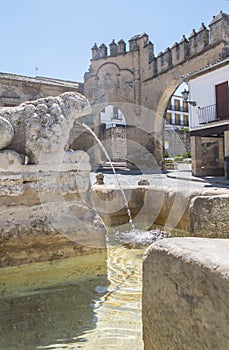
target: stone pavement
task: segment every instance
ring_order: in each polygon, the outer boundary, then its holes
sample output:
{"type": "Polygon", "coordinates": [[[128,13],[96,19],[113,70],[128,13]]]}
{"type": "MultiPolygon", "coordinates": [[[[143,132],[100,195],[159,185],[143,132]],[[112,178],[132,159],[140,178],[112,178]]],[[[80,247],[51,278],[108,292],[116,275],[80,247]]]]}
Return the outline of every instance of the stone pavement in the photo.
{"type": "Polygon", "coordinates": [[[227,179],[223,177],[208,176],[206,177],[198,177],[192,176],[192,175],[191,171],[183,170],[185,171],[179,170],[181,171],[174,170],[176,171],[170,171],[165,175],[169,178],[178,179],[182,180],[199,182],[212,184],[213,186],[216,185],[223,185],[223,187],[229,188],[229,179],[227,179]]]}
{"type": "MultiPolygon", "coordinates": [[[[148,181],[150,185],[161,186],[168,186],[186,189],[186,185],[188,188],[197,189],[204,189],[212,187],[220,188],[223,190],[229,190],[229,180],[222,177],[196,177],[192,176],[190,169],[186,168],[175,170],[171,170],[161,171],[153,173],[144,173],[128,170],[117,170],[117,179],[110,168],[101,172],[104,174],[104,181],[105,185],[114,187],[118,187],[118,180],[121,187],[138,186],[138,182],[144,179],[148,181]]],[[[96,173],[91,171],[90,175],[92,184],[95,184],[96,180],[96,173]]]]}
{"type": "Polygon", "coordinates": [[[226,188],[229,188],[229,180],[223,177],[208,176],[204,177],[197,177],[192,175],[191,168],[191,164],[187,164],[181,163],[182,164],[178,164],[178,169],[176,170],[168,170],[166,175],[168,178],[181,180],[192,181],[200,183],[207,183],[212,185],[212,186],[216,185],[220,185],[226,188]]]}

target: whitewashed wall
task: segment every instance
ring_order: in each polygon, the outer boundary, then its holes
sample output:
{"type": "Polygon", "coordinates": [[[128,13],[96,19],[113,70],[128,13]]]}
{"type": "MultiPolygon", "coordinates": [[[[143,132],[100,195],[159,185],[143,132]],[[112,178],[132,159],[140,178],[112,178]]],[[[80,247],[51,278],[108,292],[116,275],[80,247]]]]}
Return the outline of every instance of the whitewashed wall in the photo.
{"type": "Polygon", "coordinates": [[[202,108],[208,106],[212,105],[216,103],[215,92],[215,86],[229,80],[229,63],[228,65],[197,77],[189,81],[189,100],[198,102],[196,106],[190,106],[190,127],[191,129],[199,126],[198,111],[198,107],[202,108]]]}

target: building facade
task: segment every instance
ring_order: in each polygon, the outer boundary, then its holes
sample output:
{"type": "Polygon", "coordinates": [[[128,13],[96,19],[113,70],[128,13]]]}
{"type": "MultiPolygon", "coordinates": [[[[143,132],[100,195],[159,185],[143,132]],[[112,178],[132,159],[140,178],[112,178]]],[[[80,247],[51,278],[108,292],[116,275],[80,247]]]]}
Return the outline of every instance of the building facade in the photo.
{"type": "Polygon", "coordinates": [[[195,102],[196,106],[190,105],[190,112],[191,147],[192,151],[192,170],[194,175],[199,176],[221,176],[225,175],[228,179],[229,165],[229,89],[228,85],[229,79],[229,58],[218,62],[189,76],[189,99],[195,102]]]}
{"type": "Polygon", "coordinates": [[[189,119],[188,102],[184,101],[183,96],[177,95],[179,94],[174,94],[171,99],[168,107],[165,120],[164,133],[164,142],[165,156],[174,157],[180,155],[184,155],[185,152],[187,158],[187,152],[190,152],[190,144],[189,123],[189,119]]]}
{"type": "Polygon", "coordinates": [[[41,98],[52,96],[57,96],[63,93],[68,91],[83,92],[83,84],[78,82],[62,80],[36,76],[37,77],[31,77],[20,75],[0,72],[0,107],[9,107],[16,106],[26,101],[35,100],[41,98]]]}
{"type": "Polygon", "coordinates": [[[174,127],[176,129],[180,129],[184,127],[189,127],[189,115],[188,102],[184,100],[182,96],[177,95],[173,95],[170,101],[166,115],[166,119],[167,123],[174,127]]]}

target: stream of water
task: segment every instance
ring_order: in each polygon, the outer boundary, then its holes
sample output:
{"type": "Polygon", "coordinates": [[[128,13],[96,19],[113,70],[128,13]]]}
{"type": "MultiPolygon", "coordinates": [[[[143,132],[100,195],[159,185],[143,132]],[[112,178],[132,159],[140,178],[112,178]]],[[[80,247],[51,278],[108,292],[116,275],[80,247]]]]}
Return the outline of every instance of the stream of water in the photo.
{"type": "Polygon", "coordinates": [[[118,176],[114,167],[111,159],[106,149],[103,145],[99,138],[97,136],[93,131],[87,124],[83,123],[82,122],[82,126],[88,130],[93,136],[98,143],[105,155],[111,167],[114,174],[119,188],[122,194],[129,219],[129,222],[131,229],[135,229],[132,218],[130,209],[129,208],[127,198],[125,193],[119,181],[119,180],[118,176]]]}

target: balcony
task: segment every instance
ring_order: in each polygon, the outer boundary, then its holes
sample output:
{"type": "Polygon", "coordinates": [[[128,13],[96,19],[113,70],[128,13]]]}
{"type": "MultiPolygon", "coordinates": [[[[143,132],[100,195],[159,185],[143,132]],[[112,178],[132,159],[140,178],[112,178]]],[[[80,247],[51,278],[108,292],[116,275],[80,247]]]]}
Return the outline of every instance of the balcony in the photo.
{"type": "Polygon", "coordinates": [[[199,106],[198,111],[199,124],[205,124],[210,123],[215,121],[224,120],[229,118],[229,108],[228,103],[224,103],[226,104],[221,104],[217,106],[216,105],[216,104],[211,105],[200,108],[199,106]]]}
{"type": "Polygon", "coordinates": [[[204,124],[212,122],[217,120],[216,113],[216,104],[211,105],[200,108],[199,106],[198,111],[199,124],[204,124]]]}
{"type": "Polygon", "coordinates": [[[177,106],[172,104],[172,106],[170,103],[168,110],[174,111],[187,113],[189,112],[188,110],[188,106],[177,106]]]}

